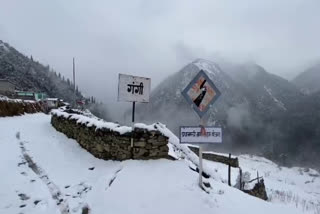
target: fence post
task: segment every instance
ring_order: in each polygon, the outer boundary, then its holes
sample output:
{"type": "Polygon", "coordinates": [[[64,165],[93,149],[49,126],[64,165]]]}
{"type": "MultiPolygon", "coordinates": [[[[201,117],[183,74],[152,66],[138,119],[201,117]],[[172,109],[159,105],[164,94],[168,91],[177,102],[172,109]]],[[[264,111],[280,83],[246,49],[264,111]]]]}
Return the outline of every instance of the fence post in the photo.
{"type": "Polygon", "coordinates": [[[228,185],[231,186],[231,167],[230,163],[231,159],[231,153],[229,153],[229,157],[228,170],[228,185]]]}
{"type": "Polygon", "coordinates": [[[240,187],[239,187],[241,191],[242,189],[242,170],[239,166],[240,180],[239,178],[240,187]]]}

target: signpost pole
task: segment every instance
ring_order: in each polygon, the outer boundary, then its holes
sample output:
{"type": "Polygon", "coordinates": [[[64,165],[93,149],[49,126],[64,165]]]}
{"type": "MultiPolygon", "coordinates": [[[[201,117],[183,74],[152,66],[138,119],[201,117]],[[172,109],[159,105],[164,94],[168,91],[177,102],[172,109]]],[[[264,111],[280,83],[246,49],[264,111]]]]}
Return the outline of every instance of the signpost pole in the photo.
{"type": "Polygon", "coordinates": [[[199,184],[200,188],[203,188],[202,173],[203,175],[203,165],[202,161],[203,163],[202,152],[202,147],[203,146],[199,145],[199,184]]]}
{"type": "MultiPolygon", "coordinates": [[[[202,173],[203,175],[203,149],[201,144],[199,144],[199,184],[200,188],[203,188],[202,173]]],[[[201,116],[200,118],[200,126],[205,127],[206,124],[204,119],[201,116]]]]}
{"type": "Polygon", "coordinates": [[[133,147],[133,132],[134,128],[135,114],[135,102],[133,102],[132,105],[132,129],[131,144],[132,149],[133,147]]]}
{"type": "Polygon", "coordinates": [[[135,117],[135,102],[133,102],[132,105],[132,123],[134,123],[135,117]]]}

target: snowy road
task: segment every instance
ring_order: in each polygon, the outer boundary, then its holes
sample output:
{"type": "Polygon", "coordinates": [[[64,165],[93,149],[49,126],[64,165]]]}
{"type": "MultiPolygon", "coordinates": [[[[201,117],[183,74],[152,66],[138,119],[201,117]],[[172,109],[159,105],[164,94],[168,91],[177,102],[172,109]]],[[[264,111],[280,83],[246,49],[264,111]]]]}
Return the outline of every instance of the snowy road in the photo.
{"type": "Polygon", "coordinates": [[[183,160],[177,161],[163,160],[141,161],[105,161],[95,158],[80,147],[75,141],[56,131],[50,124],[50,116],[42,114],[34,114],[8,118],[0,118],[0,170],[1,174],[0,189],[0,213],[44,213],[48,214],[83,213],[88,208],[90,213],[100,214],[104,213],[119,214],[165,213],[169,214],[214,213],[220,214],[231,213],[291,213],[302,213],[293,208],[268,202],[252,197],[213,179],[209,180],[213,188],[208,194],[198,188],[198,175],[189,168],[187,162],[183,160]]]}

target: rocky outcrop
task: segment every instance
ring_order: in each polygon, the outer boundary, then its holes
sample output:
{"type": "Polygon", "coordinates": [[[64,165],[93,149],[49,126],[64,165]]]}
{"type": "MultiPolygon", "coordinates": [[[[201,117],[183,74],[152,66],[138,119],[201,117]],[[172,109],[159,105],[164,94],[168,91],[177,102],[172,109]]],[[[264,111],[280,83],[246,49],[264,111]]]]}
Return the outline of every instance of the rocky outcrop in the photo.
{"type": "Polygon", "coordinates": [[[263,200],[268,200],[268,199],[264,183],[264,180],[262,179],[260,179],[255,185],[253,189],[249,190],[242,190],[247,193],[248,193],[248,194],[259,198],[263,200]]]}
{"type": "Polygon", "coordinates": [[[145,159],[151,159],[168,158],[168,138],[162,134],[162,133],[151,126],[146,126],[146,128],[136,127],[133,130],[129,127],[122,127],[117,124],[104,122],[96,118],[89,118],[86,116],[73,113],[59,112],[59,110],[54,110],[52,113],[51,123],[55,129],[74,139],[85,149],[96,157],[107,160],[145,159]],[[131,145],[131,138],[133,139],[133,143],[131,145]]]}

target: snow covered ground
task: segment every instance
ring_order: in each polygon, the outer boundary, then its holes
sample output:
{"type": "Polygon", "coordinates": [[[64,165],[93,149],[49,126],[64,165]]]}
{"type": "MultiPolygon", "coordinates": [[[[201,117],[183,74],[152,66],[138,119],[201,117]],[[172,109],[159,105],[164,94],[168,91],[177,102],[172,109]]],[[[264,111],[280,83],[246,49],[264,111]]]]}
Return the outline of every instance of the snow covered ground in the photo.
{"type": "MultiPolygon", "coordinates": [[[[281,167],[273,162],[262,157],[251,155],[240,155],[238,157],[240,166],[242,169],[242,173],[248,172],[251,180],[257,177],[257,172],[263,177],[269,201],[276,204],[281,204],[298,209],[302,213],[311,213],[320,214],[320,173],[310,168],[306,168],[292,167],[294,168],[281,167]]],[[[223,179],[227,180],[228,168],[223,164],[205,160],[203,165],[208,168],[215,168],[223,179]]],[[[236,185],[238,174],[239,176],[239,169],[235,168],[231,168],[231,182],[233,186],[236,185]]],[[[247,186],[248,189],[252,188],[255,182],[253,182],[247,186]]]]}
{"type": "MultiPolygon", "coordinates": [[[[119,214],[145,214],[156,213],[176,214],[201,213],[231,214],[248,213],[276,213],[287,214],[302,213],[302,209],[294,207],[291,202],[282,201],[281,197],[276,197],[277,193],[273,194],[271,202],[267,202],[248,195],[234,188],[229,187],[217,179],[209,179],[212,189],[207,193],[198,188],[198,174],[189,169],[189,162],[185,160],[172,161],[163,159],[146,161],[131,160],[125,161],[106,161],[95,158],[80,147],[75,141],[56,131],[50,124],[50,116],[39,113],[38,114],[0,118],[0,213],[44,213],[48,214],[63,213],[84,213],[88,207],[90,213],[100,214],[104,213],[119,214]]],[[[301,199],[315,197],[319,191],[319,178],[308,175],[314,171],[303,171],[301,176],[298,169],[281,169],[266,160],[260,159],[256,162],[255,157],[241,156],[240,163],[245,171],[255,173],[255,169],[262,166],[266,169],[260,170],[265,178],[268,191],[277,191],[291,192],[298,195],[301,199]],[[313,193],[306,193],[306,184],[313,193]],[[309,176],[311,180],[305,180],[309,176]],[[277,181],[280,177],[282,181],[277,181]]],[[[227,167],[211,162],[205,162],[206,167],[212,168],[212,171],[218,170],[217,177],[224,177],[227,167]]],[[[305,213],[316,213],[314,209],[308,209],[305,213]]]]}

